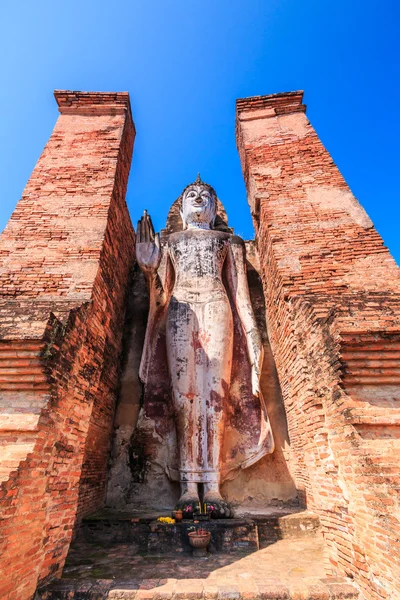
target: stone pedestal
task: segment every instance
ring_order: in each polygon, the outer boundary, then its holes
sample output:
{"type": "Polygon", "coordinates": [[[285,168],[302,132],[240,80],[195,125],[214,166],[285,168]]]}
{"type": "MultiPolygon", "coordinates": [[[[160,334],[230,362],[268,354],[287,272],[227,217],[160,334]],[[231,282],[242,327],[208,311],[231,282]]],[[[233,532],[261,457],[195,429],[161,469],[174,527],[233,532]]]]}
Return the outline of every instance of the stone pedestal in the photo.
{"type": "Polygon", "coordinates": [[[117,543],[131,543],[136,545],[138,552],[153,555],[177,553],[190,553],[192,549],[189,543],[188,534],[196,526],[211,532],[211,539],[208,549],[209,553],[250,553],[284,538],[306,536],[314,533],[319,524],[318,517],[305,511],[298,512],[280,511],[254,515],[248,515],[238,518],[212,520],[196,524],[191,519],[171,525],[157,521],[159,514],[155,513],[142,514],[120,513],[105,510],[87,517],[83,521],[79,536],[87,542],[107,546],[117,543]]]}

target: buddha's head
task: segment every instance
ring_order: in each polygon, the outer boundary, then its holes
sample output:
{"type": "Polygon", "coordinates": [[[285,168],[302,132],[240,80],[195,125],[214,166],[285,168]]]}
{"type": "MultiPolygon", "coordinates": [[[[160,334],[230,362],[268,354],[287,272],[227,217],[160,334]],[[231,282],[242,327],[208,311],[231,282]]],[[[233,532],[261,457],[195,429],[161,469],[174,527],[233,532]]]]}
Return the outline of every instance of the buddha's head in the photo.
{"type": "Polygon", "coordinates": [[[216,216],[217,208],[217,197],[213,188],[208,184],[201,181],[200,174],[195,181],[185,188],[182,194],[182,201],[180,214],[183,222],[184,229],[191,225],[208,228],[212,228],[216,216]]]}

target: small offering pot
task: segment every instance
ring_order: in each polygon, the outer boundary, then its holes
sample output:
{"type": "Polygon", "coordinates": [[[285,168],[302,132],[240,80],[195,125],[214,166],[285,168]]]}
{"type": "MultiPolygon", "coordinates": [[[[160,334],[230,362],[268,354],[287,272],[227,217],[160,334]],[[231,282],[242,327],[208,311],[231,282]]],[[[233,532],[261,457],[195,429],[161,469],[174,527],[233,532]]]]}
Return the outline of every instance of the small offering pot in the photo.
{"type": "Polygon", "coordinates": [[[189,542],[193,549],[193,556],[198,557],[205,557],[207,554],[207,548],[210,542],[211,538],[211,533],[203,529],[199,529],[188,534],[189,542]]]}
{"type": "Polygon", "coordinates": [[[172,513],[174,520],[175,518],[176,523],[181,522],[183,518],[183,514],[182,510],[174,510],[172,513]]]}

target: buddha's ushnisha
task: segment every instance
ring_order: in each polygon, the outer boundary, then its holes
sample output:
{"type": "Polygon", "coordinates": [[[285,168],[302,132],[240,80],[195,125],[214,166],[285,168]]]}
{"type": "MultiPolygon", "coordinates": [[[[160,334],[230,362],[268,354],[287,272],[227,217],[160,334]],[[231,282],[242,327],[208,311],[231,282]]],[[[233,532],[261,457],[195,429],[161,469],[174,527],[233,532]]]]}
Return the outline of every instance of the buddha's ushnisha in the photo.
{"type": "MultiPolygon", "coordinates": [[[[178,507],[199,503],[198,483],[204,485],[203,502],[210,503],[223,514],[228,510],[220,492],[221,450],[231,375],[234,331],[230,299],[235,306],[246,338],[248,354],[251,366],[253,395],[258,395],[262,352],[262,345],[250,300],[245,267],[245,246],[241,238],[228,232],[213,230],[217,207],[216,192],[199,178],[182,192],[181,216],[183,223],[183,231],[171,234],[166,245],[167,260],[165,277],[163,283],[158,273],[162,252],[158,235],[154,231],[149,215],[145,212],[138,224],[136,247],[137,261],[145,275],[149,289],[151,306],[168,305],[166,327],[167,357],[171,381],[179,454],[179,475],[181,491],[178,507]]],[[[146,382],[146,365],[142,360],[140,378],[146,382]]],[[[147,330],[145,344],[151,344],[151,330],[147,330]]]]}

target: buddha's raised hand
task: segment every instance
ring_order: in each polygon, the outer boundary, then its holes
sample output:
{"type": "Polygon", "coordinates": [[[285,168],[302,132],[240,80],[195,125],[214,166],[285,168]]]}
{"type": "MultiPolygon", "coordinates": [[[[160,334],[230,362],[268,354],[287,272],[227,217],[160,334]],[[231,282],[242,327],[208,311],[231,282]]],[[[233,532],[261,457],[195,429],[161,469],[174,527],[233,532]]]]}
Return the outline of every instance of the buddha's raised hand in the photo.
{"type": "Polygon", "coordinates": [[[145,210],[142,218],[138,222],[136,236],[136,259],[140,267],[147,276],[150,276],[156,274],[161,260],[161,252],[159,234],[155,234],[151,219],[146,210],[145,210]]]}

